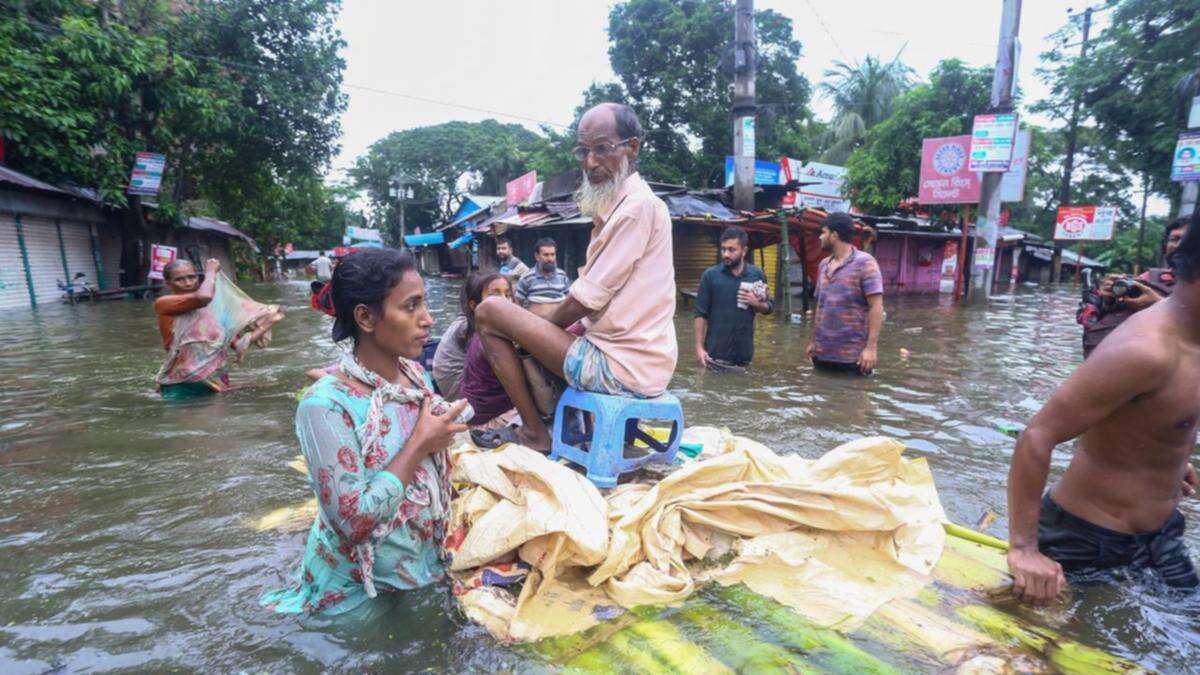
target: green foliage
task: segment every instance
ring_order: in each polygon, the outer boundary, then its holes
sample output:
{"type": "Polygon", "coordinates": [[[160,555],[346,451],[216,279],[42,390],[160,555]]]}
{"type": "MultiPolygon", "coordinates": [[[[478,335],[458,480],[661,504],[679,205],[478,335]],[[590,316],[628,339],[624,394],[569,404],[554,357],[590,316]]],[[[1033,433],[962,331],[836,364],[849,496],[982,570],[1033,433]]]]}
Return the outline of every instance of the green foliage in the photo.
{"type": "Polygon", "coordinates": [[[1121,167],[1134,175],[1147,174],[1157,194],[1172,194],[1177,188],[1169,183],[1170,156],[1179,132],[1185,127],[1185,107],[1179,103],[1194,94],[1197,46],[1200,42],[1200,0],[1121,0],[1106,18],[1100,31],[1093,30],[1086,58],[1079,58],[1081,22],[1076,18],[1058,33],[1062,45],[1041,55],[1046,65],[1040,72],[1052,88],[1051,96],[1036,108],[1064,120],[1070,115],[1071,100],[1080,98],[1085,119],[1091,118],[1099,132],[1093,141],[1104,145],[1121,167]]]}
{"type": "Polygon", "coordinates": [[[201,0],[185,3],[148,0],[96,3],[83,0],[28,0],[15,8],[0,8],[0,91],[1,132],[8,142],[10,165],[45,180],[96,188],[105,203],[122,208],[129,202],[124,193],[136,151],[155,151],[167,155],[167,170],[159,197],[159,217],[182,217],[190,205],[205,204],[205,214],[224,218],[268,246],[291,236],[297,207],[320,213],[327,204],[318,177],[336,150],[337,118],[346,103],[339,87],[344,64],[336,52],[343,45],[334,26],[339,1],[201,0]]]}
{"type": "Polygon", "coordinates": [[[414,193],[406,208],[406,224],[410,231],[417,226],[429,226],[447,219],[453,212],[462,193],[503,194],[506,182],[527,171],[535,154],[540,158],[547,156],[541,146],[547,141],[519,125],[501,123],[491,119],[476,123],[458,121],[395,132],[372,144],[366,154],[358,158],[350,174],[357,188],[365,191],[376,211],[382,213],[389,230],[398,234],[397,198],[390,196],[393,177],[400,173],[406,176],[414,193]]]}
{"type": "Polygon", "coordinates": [[[1161,241],[1166,222],[1165,218],[1147,218],[1144,236],[1142,241],[1140,257],[1138,253],[1139,232],[1136,223],[1118,230],[1112,242],[1105,242],[1103,251],[1093,255],[1090,242],[1088,246],[1087,253],[1108,265],[1110,272],[1133,272],[1140,259],[1142,270],[1161,264],[1161,241]]]}
{"type": "Polygon", "coordinates": [[[992,68],[969,68],[960,61],[952,59],[943,61],[932,71],[929,84],[921,84],[896,99],[891,116],[868,131],[865,143],[852,154],[847,163],[846,187],[855,205],[869,213],[891,214],[901,201],[917,194],[922,140],[928,137],[952,136],[970,133],[972,116],[984,110],[989,103],[992,75],[992,68]]]}
{"type": "Polygon", "coordinates": [[[912,87],[915,76],[914,70],[899,61],[899,55],[887,63],[868,55],[863,62],[851,65],[841,61],[834,61],[834,68],[825,72],[826,81],[818,88],[833,101],[836,117],[821,139],[823,150],[820,161],[841,165],[865,139],[866,131],[890,116],[897,98],[912,87]]]}
{"type": "MultiPolygon", "coordinates": [[[[641,162],[643,173],[656,180],[700,186],[722,185],[725,156],[732,152],[733,132],[730,112],[732,101],[734,14],[732,4],[721,0],[627,0],[614,6],[609,16],[610,62],[620,81],[624,101],[635,108],[647,133],[641,162]]],[[[808,81],[795,69],[802,45],[794,39],[791,19],[768,10],[755,12],[758,52],[755,88],[760,110],[757,121],[757,153],[759,157],[806,156],[811,150],[808,102],[811,94],[808,81]]]]}

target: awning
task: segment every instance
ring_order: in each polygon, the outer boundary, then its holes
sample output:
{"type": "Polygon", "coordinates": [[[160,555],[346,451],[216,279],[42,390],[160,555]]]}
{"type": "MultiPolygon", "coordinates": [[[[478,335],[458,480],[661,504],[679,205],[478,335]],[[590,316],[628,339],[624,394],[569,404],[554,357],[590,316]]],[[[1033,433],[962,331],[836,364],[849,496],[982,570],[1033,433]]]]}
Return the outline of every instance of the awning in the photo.
{"type": "Polygon", "coordinates": [[[448,248],[452,249],[456,249],[470,242],[474,239],[474,233],[470,232],[469,231],[448,244],[448,248]]]}
{"type": "Polygon", "coordinates": [[[404,241],[409,246],[427,246],[445,243],[444,232],[434,232],[429,233],[409,235],[405,236],[404,241]]]}
{"type": "Polygon", "coordinates": [[[188,221],[184,228],[194,230],[215,232],[222,235],[243,240],[257,253],[259,248],[253,239],[228,223],[213,218],[201,216],[192,216],[188,221]]]}

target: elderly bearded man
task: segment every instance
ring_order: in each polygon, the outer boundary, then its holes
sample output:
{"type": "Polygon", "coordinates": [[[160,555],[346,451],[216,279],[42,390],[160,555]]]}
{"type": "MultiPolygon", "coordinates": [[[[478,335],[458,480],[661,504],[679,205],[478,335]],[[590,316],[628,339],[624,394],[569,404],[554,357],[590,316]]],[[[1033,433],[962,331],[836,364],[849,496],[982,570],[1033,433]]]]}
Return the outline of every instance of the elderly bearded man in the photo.
{"type": "Polygon", "coordinates": [[[510,302],[486,300],[476,309],[477,323],[489,361],[523,420],[516,438],[526,446],[545,451],[551,447],[551,437],[534,403],[514,342],[524,348],[549,371],[565,379],[573,388],[611,395],[654,397],[666,391],[677,362],[677,344],[674,326],[675,290],[670,217],[665,203],[657,197],[635,170],[643,132],[634,111],[626,105],[603,103],[585,112],[578,124],[578,144],[574,151],[584,177],[575,197],[583,214],[592,218],[594,224],[584,266],[561,304],[545,320],[510,302]]]}

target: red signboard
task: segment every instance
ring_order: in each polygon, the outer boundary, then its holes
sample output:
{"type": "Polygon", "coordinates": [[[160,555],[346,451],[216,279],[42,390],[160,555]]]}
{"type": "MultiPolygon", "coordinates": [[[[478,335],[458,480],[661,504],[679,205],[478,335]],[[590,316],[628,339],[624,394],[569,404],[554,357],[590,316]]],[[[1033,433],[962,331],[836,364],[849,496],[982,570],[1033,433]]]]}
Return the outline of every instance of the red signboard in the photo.
{"type": "Polygon", "coordinates": [[[1111,240],[1113,236],[1117,209],[1113,207],[1081,206],[1060,206],[1057,213],[1054,239],[1061,240],[1088,241],[1093,240],[1104,241],[1111,240]]]}
{"type": "Polygon", "coordinates": [[[981,186],[980,175],[969,168],[970,135],[923,139],[918,202],[922,204],[959,204],[976,203],[980,200],[981,186]]]}
{"type": "Polygon", "coordinates": [[[508,205],[513,206],[520,204],[533,193],[537,183],[537,175],[536,171],[532,171],[511,181],[506,184],[506,201],[508,205]]]}

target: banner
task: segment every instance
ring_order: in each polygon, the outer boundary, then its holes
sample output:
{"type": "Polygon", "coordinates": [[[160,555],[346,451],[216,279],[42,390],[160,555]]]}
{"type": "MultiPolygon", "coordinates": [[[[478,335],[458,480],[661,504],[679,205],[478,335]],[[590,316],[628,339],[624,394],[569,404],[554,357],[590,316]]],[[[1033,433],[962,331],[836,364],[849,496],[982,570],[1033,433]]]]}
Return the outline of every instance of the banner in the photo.
{"type": "MultiPolygon", "coordinates": [[[[755,160],[754,185],[781,185],[781,164],[764,160],[755,160]]],[[[725,187],[732,187],[734,180],[734,156],[726,156],[725,171],[725,187]]]]}
{"type": "Polygon", "coordinates": [[[161,280],[165,279],[163,273],[166,266],[177,259],[177,251],[176,247],[161,245],[152,243],[151,250],[150,270],[148,274],[149,279],[161,280]]]}
{"type": "Polygon", "coordinates": [[[957,272],[959,241],[955,240],[947,240],[944,245],[942,261],[941,274],[939,285],[939,292],[944,293],[951,293],[954,291],[957,272]]]}
{"type": "Polygon", "coordinates": [[[847,169],[841,166],[812,162],[803,165],[799,160],[783,157],[780,162],[781,170],[780,183],[786,183],[792,180],[821,179],[823,182],[802,185],[797,191],[786,194],[781,204],[786,207],[793,206],[803,208],[820,208],[829,212],[840,211],[849,212],[851,202],[842,196],[842,182],[847,169]]]}
{"type": "Polygon", "coordinates": [[[1177,142],[1171,172],[1171,180],[1177,182],[1200,181],[1200,130],[1181,133],[1177,142]]]}
{"type": "Polygon", "coordinates": [[[980,197],[981,183],[979,174],[968,167],[968,156],[971,139],[970,135],[923,139],[918,202],[922,204],[958,204],[977,203],[980,197]]]}
{"type": "Polygon", "coordinates": [[[351,242],[356,241],[382,242],[382,239],[380,230],[353,226],[347,226],[344,239],[348,238],[351,242]]]}
{"type": "Polygon", "coordinates": [[[511,206],[515,206],[525,201],[533,192],[537,183],[537,175],[536,171],[531,171],[513,180],[506,183],[506,203],[511,206]]]}
{"type": "Polygon", "coordinates": [[[1117,207],[1075,206],[1065,206],[1058,209],[1054,239],[1073,241],[1107,241],[1113,238],[1117,207]]]}
{"type": "Polygon", "coordinates": [[[1011,164],[1017,128],[1017,117],[1013,112],[1003,114],[975,115],[969,155],[970,171],[995,172],[1007,171],[1011,164]]]}
{"type": "Polygon", "coordinates": [[[1021,129],[1017,135],[1009,170],[1002,175],[1000,188],[1001,194],[1001,202],[1014,202],[1019,203],[1024,201],[1024,193],[1027,174],[1028,159],[1031,147],[1031,131],[1027,129],[1021,129]]]}
{"type": "Polygon", "coordinates": [[[165,167],[165,155],[146,152],[138,152],[131,175],[127,193],[133,195],[144,195],[149,196],[158,194],[165,167]]]}

